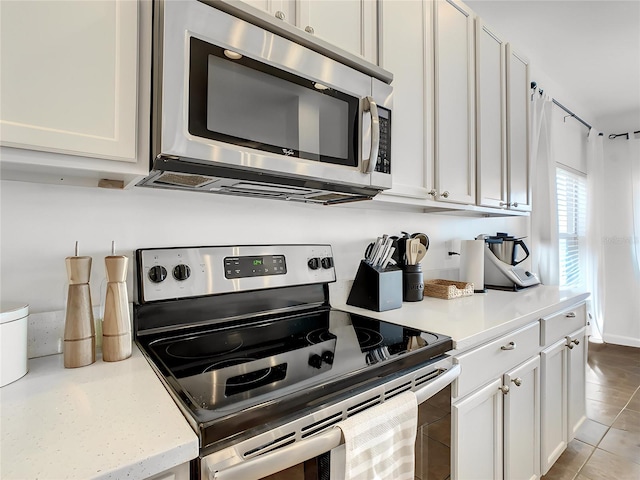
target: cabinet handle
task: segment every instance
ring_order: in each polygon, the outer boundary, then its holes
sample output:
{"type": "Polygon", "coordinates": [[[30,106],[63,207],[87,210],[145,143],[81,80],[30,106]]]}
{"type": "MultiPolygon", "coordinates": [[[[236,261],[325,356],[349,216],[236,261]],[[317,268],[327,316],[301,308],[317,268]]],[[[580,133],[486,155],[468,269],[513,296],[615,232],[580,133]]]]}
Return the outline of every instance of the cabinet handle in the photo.
{"type": "Polygon", "coordinates": [[[442,197],[447,198],[448,198],[450,194],[449,193],[448,191],[444,191],[441,195],[442,197]]]}
{"type": "Polygon", "coordinates": [[[504,395],[508,394],[510,389],[509,386],[505,385],[501,386],[500,385],[499,389],[504,395]]]}
{"type": "Polygon", "coordinates": [[[306,26],[305,28],[305,32],[306,32],[313,35],[314,34],[314,30],[313,27],[309,26],[306,26]]]}
{"type": "Polygon", "coordinates": [[[510,202],[500,202],[499,205],[502,206],[508,207],[512,205],[511,204],[510,202]]]}
{"type": "Polygon", "coordinates": [[[575,340],[572,340],[572,343],[576,344],[574,345],[579,345],[580,343],[581,342],[577,339],[573,339],[575,340]]]}
{"type": "Polygon", "coordinates": [[[573,342],[572,344],[571,342],[567,344],[567,346],[569,349],[573,349],[574,347],[573,342]]]}
{"type": "Polygon", "coordinates": [[[512,341],[508,344],[503,346],[501,346],[501,350],[514,350],[516,347],[516,343],[512,341]]]}
{"type": "Polygon", "coordinates": [[[518,202],[513,202],[512,205],[513,207],[517,208],[519,206],[518,202]]]}
{"type": "Polygon", "coordinates": [[[564,316],[567,318],[575,318],[576,316],[575,312],[569,312],[564,316]]]}
{"type": "Polygon", "coordinates": [[[435,197],[437,193],[438,192],[434,189],[430,190],[427,194],[432,196],[435,197]]]}
{"type": "Polygon", "coordinates": [[[281,11],[277,11],[275,14],[275,17],[280,20],[284,20],[283,21],[286,19],[286,15],[285,13],[281,11]]]}
{"type": "Polygon", "coordinates": [[[522,379],[518,377],[516,378],[511,380],[516,386],[520,387],[522,384],[522,379]]]}

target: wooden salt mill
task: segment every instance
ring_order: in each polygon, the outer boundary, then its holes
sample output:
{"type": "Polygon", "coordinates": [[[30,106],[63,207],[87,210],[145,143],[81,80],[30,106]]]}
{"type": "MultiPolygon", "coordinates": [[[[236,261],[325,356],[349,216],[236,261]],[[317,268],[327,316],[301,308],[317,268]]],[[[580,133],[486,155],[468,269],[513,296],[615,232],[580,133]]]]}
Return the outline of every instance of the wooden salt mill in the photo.
{"type": "Polygon", "coordinates": [[[104,361],[111,362],[123,360],[130,357],[132,353],[132,343],[128,299],[126,281],[128,262],[128,256],[115,256],[115,242],[112,242],[112,255],[105,257],[105,263],[107,279],[107,285],[102,332],[102,352],[104,361]]]}
{"type": "Polygon", "coordinates": [[[74,257],[66,257],[65,261],[69,282],[67,304],[65,321],[63,355],[65,368],[74,368],[89,365],[95,362],[96,337],[89,282],[92,258],[87,256],[78,256],[78,242],[76,242],[74,257]]]}

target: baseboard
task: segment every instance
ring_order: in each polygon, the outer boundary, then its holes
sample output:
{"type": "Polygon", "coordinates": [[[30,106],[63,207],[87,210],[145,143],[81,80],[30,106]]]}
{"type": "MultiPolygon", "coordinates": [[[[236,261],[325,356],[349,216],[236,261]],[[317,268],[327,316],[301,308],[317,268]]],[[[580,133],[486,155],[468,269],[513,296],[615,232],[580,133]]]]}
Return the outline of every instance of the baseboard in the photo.
{"type": "Polygon", "coordinates": [[[627,346],[636,347],[640,348],[640,339],[625,336],[608,334],[605,332],[603,336],[603,339],[605,343],[627,346]]]}

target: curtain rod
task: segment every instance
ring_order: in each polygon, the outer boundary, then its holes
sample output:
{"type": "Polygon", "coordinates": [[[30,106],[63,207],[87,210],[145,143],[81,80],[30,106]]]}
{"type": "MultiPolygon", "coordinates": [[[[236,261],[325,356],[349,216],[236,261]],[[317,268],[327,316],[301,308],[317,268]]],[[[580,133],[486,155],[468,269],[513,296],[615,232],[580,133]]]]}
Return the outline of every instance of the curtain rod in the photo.
{"type": "MultiPolygon", "coordinates": [[[[578,116],[573,112],[553,98],[552,101],[553,103],[569,114],[569,116],[573,117],[589,129],[593,128],[592,126],[578,116]]],[[[531,83],[531,89],[535,91],[537,87],[537,83],[533,80],[531,83]]],[[[538,90],[541,96],[543,93],[543,89],[539,88],[538,90]]],[[[599,133],[599,136],[603,136],[603,133],[599,133]]]]}
{"type": "MultiPolygon", "coordinates": [[[[610,139],[614,139],[621,136],[626,136],[627,140],[629,140],[629,132],[624,132],[626,133],[615,134],[611,134],[607,137],[610,139]]],[[[640,130],[639,130],[632,132],[635,134],[640,134],[640,130]]]]}

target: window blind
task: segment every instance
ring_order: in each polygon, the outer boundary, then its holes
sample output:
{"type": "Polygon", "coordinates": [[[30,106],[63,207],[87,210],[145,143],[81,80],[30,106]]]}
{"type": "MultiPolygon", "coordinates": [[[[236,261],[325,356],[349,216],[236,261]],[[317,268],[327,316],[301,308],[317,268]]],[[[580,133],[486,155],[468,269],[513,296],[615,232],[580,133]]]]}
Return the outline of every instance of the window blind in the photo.
{"type": "Polygon", "coordinates": [[[586,177],[563,168],[557,167],[556,172],[558,212],[559,257],[560,263],[560,286],[583,287],[586,282],[586,260],[585,255],[586,245],[586,211],[587,199],[586,195],[587,185],[586,177]]]}

